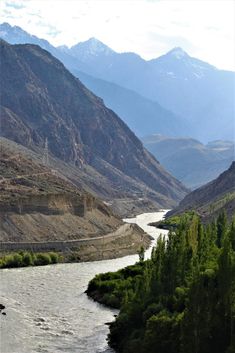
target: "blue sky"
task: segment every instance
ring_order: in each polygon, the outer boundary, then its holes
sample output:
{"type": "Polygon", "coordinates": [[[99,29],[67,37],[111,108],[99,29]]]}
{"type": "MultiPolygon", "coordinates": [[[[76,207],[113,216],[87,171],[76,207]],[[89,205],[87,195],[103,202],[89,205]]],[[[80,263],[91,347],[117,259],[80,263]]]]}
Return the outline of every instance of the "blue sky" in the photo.
{"type": "Polygon", "coordinates": [[[94,36],[118,52],[134,51],[146,59],[158,57],[174,47],[180,46],[191,55],[197,57],[223,69],[235,70],[235,0],[230,0],[92,0],[1,0],[1,9],[0,21],[20,26],[30,33],[48,40],[54,45],[66,45],[70,46],[94,36]]]}

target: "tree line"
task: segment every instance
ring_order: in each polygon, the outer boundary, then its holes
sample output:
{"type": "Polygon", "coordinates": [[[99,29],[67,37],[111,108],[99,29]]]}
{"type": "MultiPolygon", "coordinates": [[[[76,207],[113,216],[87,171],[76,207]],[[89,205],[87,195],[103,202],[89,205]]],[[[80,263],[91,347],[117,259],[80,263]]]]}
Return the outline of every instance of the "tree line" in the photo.
{"type": "Polygon", "coordinates": [[[108,304],[113,301],[115,307],[120,307],[120,312],[117,318],[110,326],[109,343],[117,352],[130,353],[235,353],[235,221],[228,225],[225,213],[221,213],[216,222],[204,226],[196,214],[192,216],[182,215],[177,229],[170,230],[167,239],[160,237],[155,248],[153,249],[151,259],[119,271],[115,273],[104,274],[96,277],[90,284],[91,288],[101,302],[108,304]]]}

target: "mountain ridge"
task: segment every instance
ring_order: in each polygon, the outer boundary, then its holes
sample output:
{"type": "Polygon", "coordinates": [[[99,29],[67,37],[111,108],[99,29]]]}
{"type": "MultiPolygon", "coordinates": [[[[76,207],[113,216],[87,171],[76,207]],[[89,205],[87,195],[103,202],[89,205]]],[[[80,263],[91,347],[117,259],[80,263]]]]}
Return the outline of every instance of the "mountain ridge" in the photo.
{"type": "Polygon", "coordinates": [[[167,213],[167,217],[183,213],[183,212],[193,210],[197,212],[201,217],[202,221],[206,223],[216,219],[221,212],[225,211],[229,219],[233,219],[235,212],[235,161],[233,161],[228,169],[222,173],[215,179],[203,186],[193,191],[186,196],[179,204],[176,208],[171,211],[167,213]]]}
{"type": "MultiPolygon", "coordinates": [[[[231,71],[220,70],[209,64],[201,60],[190,56],[186,53],[182,56],[182,50],[180,50],[181,55],[176,56],[177,51],[179,55],[179,49],[175,48],[158,58],[147,61],[130,53],[117,53],[109,57],[99,56],[91,56],[88,68],[82,71],[95,77],[115,83],[126,88],[134,91],[149,99],[156,101],[162,106],[183,117],[185,121],[191,121],[194,126],[192,132],[194,137],[201,140],[206,141],[218,138],[227,139],[231,139],[234,137],[232,131],[227,127],[232,125],[233,121],[234,111],[233,98],[235,73],[231,71]],[[203,131],[199,127],[202,122],[205,125],[203,131]],[[222,117],[226,123],[222,125],[222,117]]],[[[75,56],[80,59],[79,55],[75,56]]]]}
{"type": "Polygon", "coordinates": [[[126,189],[126,179],[140,193],[139,184],[143,194],[145,189],[160,207],[170,207],[188,191],[176,179],[172,178],[148,152],[143,148],[142,144],[121,119],[113,112],[104,106],[102,100],[87,90],[84,85],[66,69],[63,64],[46,51],[35,45],[7,45],[1,42],[1,65],[2,79],[4,90],[1,90],[1,98],[3,117],[2,135],[29,147],[37,146],[43,148],[46,137],[48,141],[48,147],[50,153],[60,159],[74,164],[81,169],[85,169],[88,164],[101,175],[109,179],[115,189],[126,189]],[[20,131],[15,129],[15,123],[21,126],[20,131]]]}
{"type": "MultiPolygon", "coordinates": [[[[85,73],[91,70],[90,66],[86,60],[85,64],[80,61],[74,56],[72,56],[68,47],[64,46],[54,47],[48,42],[31,35],[17,26],[13,27],[7,24],[2,24],[0,27],[0,36],[12,44],[22,44],[29,43],[38,45],[49,52],[54,56],[63,62],[66,67],[87,86],[92,91],[97,95],[102,97],[107,105],[119,115],[131,128],[138,136],[141,136],[150,133],[150,130],[145,130],[140,135],[140,130],[145,129],[147,125],[152,125],[155,130],[153,132],[165,133],[166,131],[164,124],[165,120],[167,126],[172,126],[172,134],[180,134],[180,132],[183,127],[182,123],[183,119],[172,112],[164,108],[157,102],[153,102],[137,93],[109,81],[104,81],[85,73]],[[150,124],[143,123],[143,122],[147,118],[150,124]],[[139,122],[135,125],[135,119],[139,122]]],[[[186,123],[184,127],[189,133],[191,130],[190,124],[186,123]]]]}
{"type": "MultiPolygon", "coordinates": [[[[112,82],[120,86],[138,93],[144,97],[157,102],[164,108],[181,117],[186,122],[193,126],[188,132],[188,127],[182,131],[181,135],[191,136],[204,142],[217,139],[234,139],[234,134],[230,127],[233,126],[234,108],[233,99],[235,73],[230,71],[220,70],[201,60],[189,56],[188,54],[178,59],[170,52],[158,58],[146,61],[134,53],[117,53],[112,51],[113,55],[90,55],[85,51],[81,54],[82,56],[72,54],[70,49],[65,51],[60,48],[55,48],[51,46],[47,48],[51,53],[62,61],[73,72],[81,71],[96,78],[112,82]],[[85,54],[86,60],[80,60],[85,54]],[[200,129],[202,123],[204,128],[200,129]]],[[[19,42],[16,36],[10,36],[10,29],[9,33],[5,34],[5,40],[8,36],[13,42],[19,42]]],[[[28,40],[33,41],[30,35],[28,40]]],[[[143,127],[145,124],[145,119],[143,119],[143,127]]],[[[111,106],[114,110],[116,106],[111,106]]]]}
{"type": "Polygon", "coordinates": [[[154,131],[163,134],[170,134],[173,136],[180,136],[183,129],[188,131],[189,136],[192,126],[188,123],[184,122],[182,118],[162,107],[155,101],[150,100],[131,90],[122,87],[114,83],[95,78],[81,71],[73,70],[73,74],[81,80],[83,84],[98,96],[102,98],[106,106],[115,111],[137,136],[141,138],[145,135],[150,134],[154,131]],[[143,125],[143,117],[147,117],[148,123],[143,125]]]}

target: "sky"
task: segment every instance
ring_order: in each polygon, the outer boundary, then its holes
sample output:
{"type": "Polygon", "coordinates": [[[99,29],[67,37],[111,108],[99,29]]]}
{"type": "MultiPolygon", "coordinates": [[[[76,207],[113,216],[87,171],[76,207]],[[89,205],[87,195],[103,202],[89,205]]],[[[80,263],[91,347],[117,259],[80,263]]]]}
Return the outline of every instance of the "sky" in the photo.
{"type": "Polygon", "coordinates": [[[53,46],[64,45],[70,46],[93,37],[97,38],[117,52],[134,52],[146,59],[156,58],[175,47],[180,47],[190,55],[205,61],[221,69],[235,70],[235,0],[0,0],[0,23],[4,22],[21,27],[29,33],[48,40],[53,46]]]}

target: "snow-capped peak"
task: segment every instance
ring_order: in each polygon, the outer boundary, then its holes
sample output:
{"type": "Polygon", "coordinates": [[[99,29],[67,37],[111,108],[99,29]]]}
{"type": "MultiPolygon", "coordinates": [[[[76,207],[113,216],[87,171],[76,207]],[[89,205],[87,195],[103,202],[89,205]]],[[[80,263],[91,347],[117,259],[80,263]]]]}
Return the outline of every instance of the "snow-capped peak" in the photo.
{"type": "Polygon", "coordinates": [[[107,46],[97,39],[93,37],[87,41],[88,46],[89,44],[90,52],[91,54],[100,53],[108,54],[109,53],[113,51],[107,46]]]}
{"type": "Polygon", "coordinates": [[[93,37],[87,40],[88,41],[81,42],[71,48],[73,50],[78,51],[84,55],[89,56],[97,56],[101,54],[104,55],[109,55],[113,53],[114,53],[114,51],[96,38],[93,37]]]}
{"type": "Polygon", "coordinates": [[[177,59],[180,59],[184,57],[187,57],[188,55],[183,49],[179,47],[176,47],[174,48],[170,51],[167,53],[169,54],[177,59]]]}

